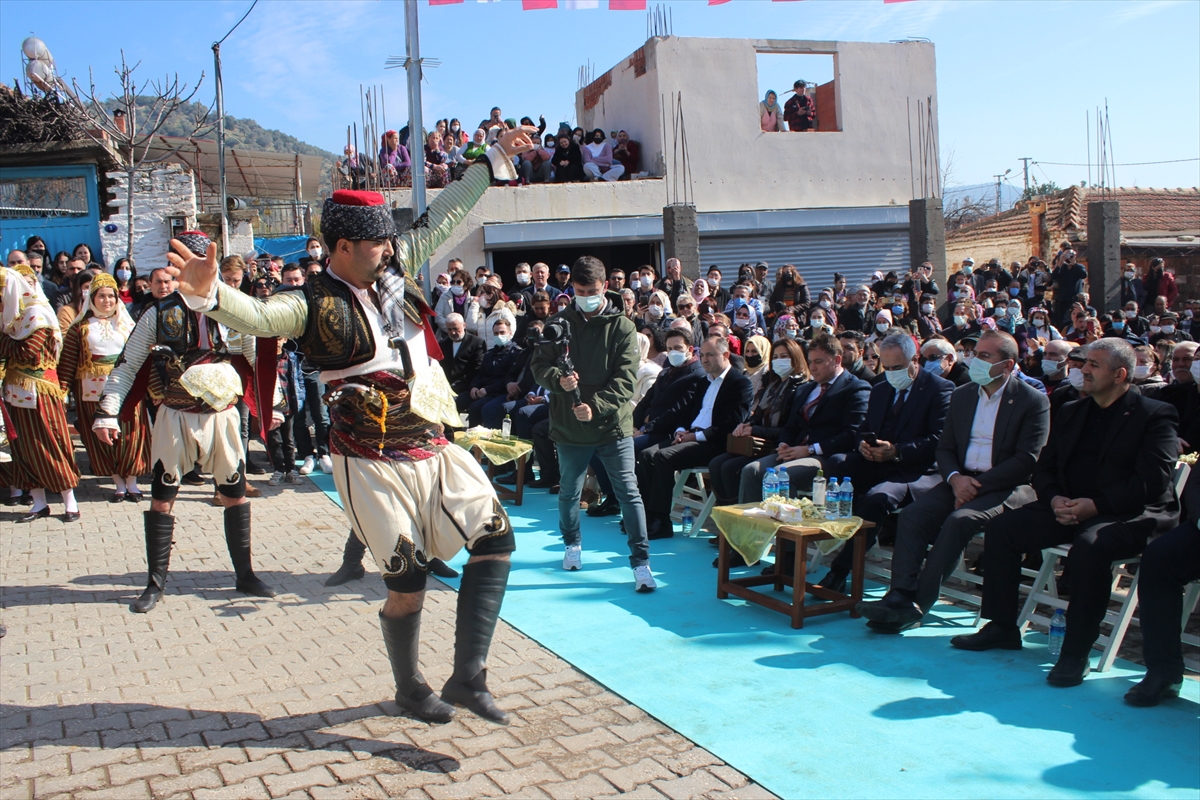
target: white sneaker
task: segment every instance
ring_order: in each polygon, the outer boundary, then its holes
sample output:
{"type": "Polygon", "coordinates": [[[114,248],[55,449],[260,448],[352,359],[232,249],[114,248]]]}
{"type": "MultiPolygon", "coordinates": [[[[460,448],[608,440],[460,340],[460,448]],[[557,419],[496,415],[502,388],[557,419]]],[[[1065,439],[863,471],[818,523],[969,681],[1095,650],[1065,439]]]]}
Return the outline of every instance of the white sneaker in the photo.
{"type": "Polygon", "coordinates": [[[291,484],[298,484],[302,483],[302,477],[294,470],[286,473],[284,477],[284,482],[291,484]]]}
{"type": "Polygon", "coordinates": [[[324,455],[319,458],[319,463],[321,471],[326,474],[332,474],[333,468],[331,457],[328,455],[324,455]]]}
{"type": "Polygon", "coordinates": [[[272,475],[268,481],[268,486],[279,486],[282,482],[284,478],[284,473],[279,471],[275,471],[272,475]]]}
{"type": "Polygon", "coordinates": [[[582,565],[582,550],[581,545],[566,545],[562,566],[564,570],[573,571],[580,570],[582,565]]]}
{"type": "Polygon", "coordinates": [[[634,568],[635,586],[637,592],[644,593],[653,592],[657,587],[649,565],[642,565],[634,568]]]}
{"type": "Polygon", "coordinates": [[[303,463],[299,470],[299,475],[309,475],[314,471],[316,463],[314,457],[310,455],[305,458],[303,463]]]}

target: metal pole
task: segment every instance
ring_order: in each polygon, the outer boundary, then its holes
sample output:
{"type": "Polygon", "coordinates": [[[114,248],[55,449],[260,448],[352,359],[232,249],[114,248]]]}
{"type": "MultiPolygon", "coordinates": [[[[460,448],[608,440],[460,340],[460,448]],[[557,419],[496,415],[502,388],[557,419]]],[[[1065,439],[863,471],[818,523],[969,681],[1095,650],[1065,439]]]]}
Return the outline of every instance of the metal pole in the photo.
{"type": "Polygon", "coordinates": [[[999,215],[1001,207],[1001,180],[1003,176],[999,175],[994,175],[996,183],[995,186],[995,213],[999,215]]]}
{"type": "Polygon", "coordinates": [[[1025,157],[1020,159],[1023,163],[1024,167],[1024,191],[1027,198],[1029,195],[1029,162],[1033,159],[1029,157],[1025,157]]]}
{"type": "Polygon", "coordinates": [[[223,93],[220,53],[220,43],[214,43],[212,47],[215,63],[216,102],[217,112],[217,140],[219,183],[219,201],[221,248],[222,257],[229,255],[229,236],[227,210],[227,190],[225,156],[225,133],[223,93]]]}
{"type": "MultiPolygon", "coordinates": [[[[405,0],[405,26],[407,87],[408,93],[409,127],[408,145],[411,163],[412,187],[412,202],[415,220],[420,218],[426,210],[421,91],[422,68],[420,63],[418,21],[418,0],[405,0]]],[[[419,269],[422,286],[428,294],[431,288],[428,262],[421,265],[410,265],[419,269]]]]}

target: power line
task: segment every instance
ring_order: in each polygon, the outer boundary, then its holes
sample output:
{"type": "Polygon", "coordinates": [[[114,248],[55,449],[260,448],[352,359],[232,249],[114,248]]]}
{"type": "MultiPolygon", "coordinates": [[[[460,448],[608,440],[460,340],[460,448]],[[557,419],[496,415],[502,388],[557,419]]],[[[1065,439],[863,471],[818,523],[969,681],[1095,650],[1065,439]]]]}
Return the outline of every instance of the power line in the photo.
{"type": "Polygon", "coordinates": [[[250,7],[240,20],[229,31],[226,35],[215,44],[222,44],[242,23],[257,4],[258,0],[253,0],[253,1],[250,7]]]}
{"type": "MultiPolygon", "coordinates": [[[[1121,167],[1151,165],[1192,162],[1200,161],[1200,157],[1174,160],[1145,162],[1136,162],[1120,164],[1110,164],[1106,166],[1114,167],[1117,166],[1121,167]]],[[[1091,165],[1082,163],[1067,163],[1053,162],[1035,161],[1031,163],[1042,165],[1061,166],[1086,167],[1091,165]]]]}

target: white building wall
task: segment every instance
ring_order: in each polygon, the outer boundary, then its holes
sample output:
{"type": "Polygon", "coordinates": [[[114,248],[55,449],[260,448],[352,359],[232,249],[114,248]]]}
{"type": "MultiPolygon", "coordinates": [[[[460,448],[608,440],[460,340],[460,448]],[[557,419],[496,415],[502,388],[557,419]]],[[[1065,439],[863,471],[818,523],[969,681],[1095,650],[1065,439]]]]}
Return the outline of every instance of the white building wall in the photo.
{"type": "MultiPolygon", "coordinates": [[[[139,270],[144,273],[166,263],[170,233],[168,218],[172,216],[187,216],[189,229],[194,227],[196,215],[195,185],[192,173],[180,164],[165,164],[135,173],[133,217],[134,236],[133,259],[139,270]]],[[[111,266],[117,259],[125,256],[128,245],[126,197],[127,183],[123,174],[121,180],[111,188],[116,197],[110,204],[114,212],[109,220],[101,225],[102,248],[106,264],[111,266]],[[109,233],[103,229],[108,224],[116,225],[116,231],[109,233]]]]}

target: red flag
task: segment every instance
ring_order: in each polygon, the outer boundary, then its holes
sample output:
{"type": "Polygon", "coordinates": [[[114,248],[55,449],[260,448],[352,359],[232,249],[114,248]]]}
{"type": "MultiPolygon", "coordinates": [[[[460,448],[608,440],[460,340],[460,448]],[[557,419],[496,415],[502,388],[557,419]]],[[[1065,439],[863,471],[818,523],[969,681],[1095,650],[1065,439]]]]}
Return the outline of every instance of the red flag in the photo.
{"type": "Polygon", "coordinates": [[[886,4],[895,3],[905,2],[909,2],[911,0],[884,0],[885,5],[886,4]]]}
{"type": "Polygon", "coordinates": [[[447,5],[463,3],[465,0],[429,0],[429,5],[432,6],[447,5]]]}
{"type": "Polygon", "coordinates": [[[551,9],[557,8],[557,0],[522,0],[522,8],[526,11],[532,10],[551,9]]]}
{"type": "Polygon", "coordinates": [[[724,4],[730,2],[730,0],[708,0],[708,6],[712,6],[724,4]]]}
{"type": "Polygon", "coordinates": [[[647,4],[646,0],[609,0],[609,11],[643,11],[647,9],[647,4]]]}

